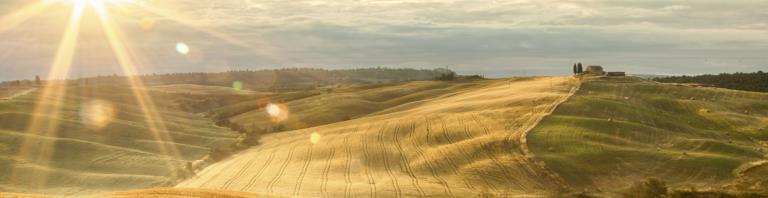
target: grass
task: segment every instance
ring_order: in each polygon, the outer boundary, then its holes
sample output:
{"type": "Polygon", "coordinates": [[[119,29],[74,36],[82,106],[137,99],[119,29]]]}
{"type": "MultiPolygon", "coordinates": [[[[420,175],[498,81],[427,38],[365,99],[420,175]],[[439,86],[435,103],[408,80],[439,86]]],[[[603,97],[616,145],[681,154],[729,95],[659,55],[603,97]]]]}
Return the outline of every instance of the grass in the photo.
{"type": "Polygon", "coordinates": [[[768,139],[768,94],[711,88],[700,88],[668,85],[628,78],[587,80],[578,93],[560,106],[552,115],[545,118],[528,136],[529,144],[536,157],[561,176],[575,189],[595,189],[612,190],[624,188],[633,182],[648,177],[657,177],[667,182],[672,186],[693,186],[701,188],[719,187],[735,180],[734,170],[746,163],[766,158],[766,154],[756,142],[768,139]]]}
{"type": "Polygon", "coordinates": [[[197,115],[190,114],[175,108],[175,96],[152,91],[152,98],[157,104],[160,116],[166,125],[171,138],[170,142],[156,142],[145,119],[131,93],[127,88],[115,86],[85,86],[71,85],[67,87],[61,117],[45,114],[33,114],[32,110],[37,105],[38,91],[9,100],[0,101],[0,173],[0,190],[8,192],[35,193],[58,195],[79,195],[110,191],[135,189],[166,185],[173,183],[175,171],[168,167],[168,162],[180,168],[184,162],[198,159],[207,154],[211,148],[230,143],[235,141],[236,133],[213,125],[212,121],[197,115]],[[115,108],[115,119],[103,128],[97,128],[84,124],[82,110],[93,99],[104,101],[115,108]],[[22,142],[43,145],[52,145],[49,159],[28,159],[20,155],[22,142]],[[49,135],[27,132],[27,127],[32,119],[47,120],[56,119],[60,123],[55,134],[49,135]],[[173,146],[179,150],[180,156],[165,155],[159,148],[159,143],[173,146]],[[19,177],[10,178],[13,172],[23,174],[19,177]]]}

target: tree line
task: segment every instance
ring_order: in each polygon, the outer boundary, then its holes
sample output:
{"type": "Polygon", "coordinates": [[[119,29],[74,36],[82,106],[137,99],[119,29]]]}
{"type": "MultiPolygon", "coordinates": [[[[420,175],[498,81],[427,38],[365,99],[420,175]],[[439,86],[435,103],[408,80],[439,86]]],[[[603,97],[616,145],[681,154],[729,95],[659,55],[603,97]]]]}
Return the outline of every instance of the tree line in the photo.
{"type": "Polygon", "coordinates": [[[709,85],[722,88],[749,91],[764,92],[768,92],[768,73],[761,71],[749,73],[721,73],[716,75],[710,74],[705,75],[685,76],[687,75],[680,76],[658,77],[653,79],[654,81],[666,83],[696,83],[709,85]]]}

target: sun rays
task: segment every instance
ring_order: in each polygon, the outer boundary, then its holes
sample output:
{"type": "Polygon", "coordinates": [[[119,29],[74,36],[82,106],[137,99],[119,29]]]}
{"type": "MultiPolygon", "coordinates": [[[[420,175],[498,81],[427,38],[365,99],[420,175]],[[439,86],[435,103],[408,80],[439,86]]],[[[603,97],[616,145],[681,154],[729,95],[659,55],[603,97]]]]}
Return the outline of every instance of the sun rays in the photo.
{"type": "MultiPolygon", "coordinates": [[[[48,79],[52,79],[42,90],[38,96],[32,119],[27,127],[26,133],[41,136],[56,136],[66,89],[66,80],[52,80],[55,79],[66,79],[69,73],[71,66],[75,49],[77,45],[81,19],[85,6],[85,1],[78,1],[74,6],[72,13],[65,31],[48,75],[48,79]]],[[[53,150],[54,142],[50,141],[39,142],[35,142],[31,139],[26,138],[21,141],[19,152],[19,157],[23,160],[42,165],[47,165],[53,154],[53,150]]],[[[18,177],[24,177],[16,167],[11,174],[11,181],[20,181],[18,177]]],[[[46,177],[40,178],[29,178],[36,184],[45,184],[46,177]]]]}
{"type": "Polygon", "coordinates": [[[21,23],[38,14],[52,3],[48,1],[41,1],[32,4],[20,9],[20,10],[2,17],[0,17],[0,33],[16,27],[21,23]]]}
{"type": "Polygon", "coordinates": [[[156,106],[144,88],[144,84],[138,76],[137,78],[138,73],[136,69],[137,66],[128,49],[124,38],[118,28],[111,20],[107,9],[103,3],[99,1],[91,1],[89,2],[96,11],[102,28],[123,72],[127,77],[131,86],[132,92],[136,100],[139,105],[151,132],[158,143],[160,150],[163,154],[178,158],[179,154],[175,147],[170,144],[171,139],[161,117],[158,114],[156,106]]]}
{"type": "MultiPolygon", "coordinates": [[[[128,76],[131,92],[141,112],[161,154],[169,158],[168,163],[169,168],[173,168],[173,159],[180,159],[179,153],[158,111],[157,107],[148,93],[137,72],[139,54],[131,50],[127,44],[127,40],[120,29],[111,18],[107,6],[123,4],[132,2],[127,0],[75,0],[65,1],[49,0],[31,4],[15,13],[0,18],[0,31],[11,29],[37,14],[43,13],[49,4],[60,2],[72,4],[72,10],[49,70],[47,81],[37,96],[34,110],[26,129],[26,134],[33,136],[57,137],[61,118],[67,95],[67,78],[69,77],[78,44],[83,14],[88,8],[95,11],[101,30],[106,37],[109,45],[124,75],[128,76]]],[[[35,138],[25,138],[21,140],[18,152],[18,163],[13,167],[9,178],[11,182],[23,182],[27,184],[44,187],[49,177],[44,175],[34,178],[29,178],[25,173],[29,165],[38,166],[46,166],[51,163],[55,151],[56,141],[50,140],[39,141],[35,138]]],[[[112,107],[108,104],[97,104],[93,108],[89,102],[81,109],[81,116],[97,116],[81,120],[82,124],[92,126],[96,129],[104,127],[114,114],[112,107]]]]}

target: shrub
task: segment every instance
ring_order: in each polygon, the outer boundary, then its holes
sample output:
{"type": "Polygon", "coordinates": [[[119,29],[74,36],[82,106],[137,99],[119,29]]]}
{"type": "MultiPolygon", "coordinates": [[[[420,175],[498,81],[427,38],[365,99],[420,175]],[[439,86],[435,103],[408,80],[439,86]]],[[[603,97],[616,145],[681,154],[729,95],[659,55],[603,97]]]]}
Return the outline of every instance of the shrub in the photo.
{"type": "Polygon", "coordinates": [[[647,180],[635,183],[624,193],[624,197],[637,198],[655,198],[666,197],[668,189],[665,183],[659,179],[655,178],[648,178],[647,180]]]}
{"type": "Polygon", "coordinates": [[[210,158],[214,160],[215,161],[219,161],[227,157],[228,157],[234,153],[233,147],[231,146],[224,146],[220,147],[212,149],[210,155],[209,153],[210,158]]]}
{"type": "Polygon", "coordinates": [[[694,189],[688,190],[675,190],[669,193],[669,197],[676,198],[698,198],[702,197],[709,198],[752,198],[768,197],[768,195],[764,194],[754,193],[729,192],[717,191],[698,191],[694,189]]]}

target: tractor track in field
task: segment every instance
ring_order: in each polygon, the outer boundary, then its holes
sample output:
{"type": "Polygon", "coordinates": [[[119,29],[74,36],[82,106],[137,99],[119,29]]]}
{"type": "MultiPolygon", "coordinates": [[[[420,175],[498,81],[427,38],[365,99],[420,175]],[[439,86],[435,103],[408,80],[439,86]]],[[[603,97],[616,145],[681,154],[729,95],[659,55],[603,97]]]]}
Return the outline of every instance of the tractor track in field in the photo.
{"type": "Polygon", "coordinates": [[[267,159],[263,165],[258,169],[256,175],[253,176],[248,182],[241,190],[242,191],[244,191],[254,185],[257,180],[263,173],[266,168],[271,165],[272,160],[273,161],[276,151],[271,151],[267,159]]]}
{"type": "Polygon", "coordinates": [[[379,131],[377,136],[380,147],[383,154],[381,157],[382,158],[384,167],[386,172],[390,178],[395,192],[396,197],[402,197],[402,192],[399,186],[399,183],[390,166],[389,161],[387,154],[388,154],[386,146],[384,140],[383,136],[386,128],[382,127],[379,131]]]}
{"type": "MultiPolygon", "coordinates": [[[[400,155],[399,155],[401,159],[400,161],[401,169],[402,167],[411,178],[413,184],[416,189],[421,197],[426,197],[426,194],[422,188],[419,183],[418,178],[415,174],[410,165],[410,161],[408,159],[404,149],[403,148],[399,138],[400,136],[400,131],[406,131],[407,133],[407,130],[402,130],[402,128],[399,124],[398,126],[394,132],[394,141],[396,142],[396,146],[400,155]]],[[[415,131],[411,131],[410,134],[411,134],[415,131]]]]}
{"type": "MultiPolygon", "coordinates": [[[[529,126],[524,128],[521,133],[519,137],[520,149],[524,157],[523,159],[527,160],[529,164],[538,164],[535,159],[535,155],[528,149],[527,138],[528,134],[546,117],[552,114],[557,108],[557,107],[565,102],[577,93],[580,89],[582,84],[581,80],[576,80],[575,86],[571,88],[568,94],[555,101],[553,105],[544,110],[544,114],[536,118],[534,122],[529,126]]],[[[536,166],[554,182],[559,185],[560,188],[565,189],[570,189],[570,187],[564,178],[560,177],[556,172],[544,166],[536,166]]]]}
{"type": "MultiPolygon", "coordinates": [[[[226,174],[223,173],[227,173],[224,171],[219,171],[211,177],[210,177],[211,179],[206,180],[200,185],[203,186],[209,186],[207,185],[214,181],[218,181],[214,178],[218,178],[221,176],[226,174]]],[[[235,165],[235,161],[234,160],[227,162],[230,164],[227,164],[225,169],[227,169],[235,165]]]]}
{"type": "MultiPolygon", "coordinates": [[[[477,115],[475,114],[472,115],[472,120],[479,124],[481,124],[481,123],[477,117],[477,115]]],[[[486,135],[490,135],[490,132],[486,126],[484,131],[486,135]]]]}
{"type": "Polygon", "coordinates": [[[329,178],[329,174],[333,160],[335,157],[336,151],[335,147],[330,147],[329,156],[325,161],[325,165],[323,170],[321,186],[321,190],[320,188],[322,198],[323,197],[329,197],[328,194],[327,189],[327,185],[329,178]]]}
{"type": "MultiPolygon", "coordinates": [[[[409,133],[409,138],[416,152],[421,158],[425,160],[425,164],[426,164],[433,177],[434,178],[443,186],[445,195],[448,197],[455,197],[451,191],[449,186],[447,182],[437,173],[434,166],[426,157],[423,150],[419,144],[417,144],[416,140],[413,135],[414,134],[416,130],[416,126],[415,122],[411,122],[411,133],[409,133]]],[[[428,139],[427,137],[427,142],[424,142],[428,144],[429,144],[428,139]]],[[[428,138],[429,133],[427,131],[427,136],[428,138]]]]}
{"type": "MultiPolygon", "coordinates": [[[[248,160],[248,162],[246,162],[245,166],[238,171],[237,171],[235,175],[238,176],[239,176],[246,172],[246,170],[250,168],[253,163],[259,158],[256,157],[251,158],[253,159],[248,160]]],[[[222,188],[225,189],[229,189],[229,188],[235,180],[236,180],[240,177],[232,177],[229,179],[224,183],[222,188]]]]}
{"type": "Polygon", "coordinates": [[[299,196],[300,191],[301,193],[302,185],[303,181],[309,166],[312,160],[313,148],[314,145],[309,145],[307,149],[306,157],[304,163],[304,164],[295,183],[293,195],[295,196],[299,196]]]}
{"type": "MultiPolygon", "coordinates": [[[[457,142],[453,140],[448,133],[447,129],[445,126],[444,118],[440,117],[437,119],[439,119],[442,131],[443,136],[448,140],[448,143],[452,145],[456,143],[457,142]]],[[[494,192],[498,192],[498,188],[490,182],[489,182],[487,178],[481,176],[481,180],[494,192]]],[[[467,157],[471,155],[470,154],[465,152],[466,151],[462,149],[458,149],[460,150],[459,156],[460,154],[464,159],[466,163],[470,163],[473,161],[467,157]]]]}
{"type": "Polygon", "coordinates": [[[351,178],[351,174],[352,158],[353,156],[351,152],[349,141],[349,136],[351,135],[347,135],[344,139],[345,159],[345,164],[344,168],[345,172],[344,176],[345,182],[345,189],[344,191],[345,197],[351,197],[351,187],[352,183],[351,178]]]}
{"type": "MultiPolygon", "coordinates": [[[[445,154],[446,153],[439,149],[437,149],[437,152],[441,154],[442,158],[445,159],[452,168],[452,172],[457,176],[460,176],[461,174],[459,171],[459,166],[445,154]]],[[[466,188],[474,190],[476,188],[468,182],[466,179],[460,179],[463,181],[464,185],[466,188]]],[[[425,118],[425,124],[427,125],[426,129],[431,131],[431,122],[429,118],[425,118]]]]}
{"type": "MultiPolygon", "coordinates": [[[[515,181],[512,177],[513,174],[510,172],[496,156],[492,154],[487,152],[482,152],[504,173],[504,177],[510,185],[515,185],[521,188],[521,189],[525,189],[523,185],[515,181]]],[[[464,120],[459,118],[457,118],[459,121],[460,125],[464,128],[463,130],[469,139],[473,138],[464,120]]],[[[481,125],[487,132],[487,125],[481,125]]]]}
{"type": "Polygon", "coordinates": [[[267,191],[271,194],[275,194],[273,190],[274,185],[277,183],[284,174],[286,168],[290,162],[293,156],[294,151],[298,145],[299,144],[294,144],[289,151],[289,152],[286,159],[281,166],[276,176],[272,178],[266,187],[267,191]]]}
{"type": "MultiPolygon", "coordinates": [[[[370,197],[376,197],[377,187],[376,189],[375,181],[372,174],[371,173],[370,168],[366,167],[365,170],[366,176],[367,176],[370,189],[370,197]]],[[[370,155],[367,144],[364,143],[364,141],[360,141],[361,147],[362,151],[363,149],[364,158],[366,161],[372,159],[370,155]]],[[[374,125],[373,124],[369,124],[369,128],[367,131],[371,130],[372,129],[374,125]]],[[[380,126],[382,127],[386,125],[386,123],[385,123],[380,126]]],[[[372,138],[376,138],[374,137],[372,136],[372,138]]]]}

